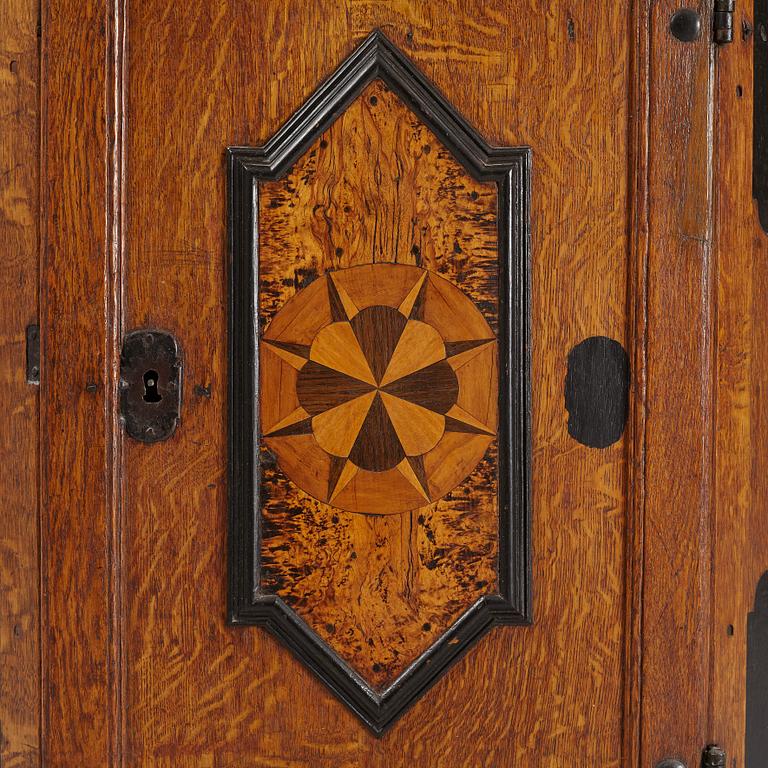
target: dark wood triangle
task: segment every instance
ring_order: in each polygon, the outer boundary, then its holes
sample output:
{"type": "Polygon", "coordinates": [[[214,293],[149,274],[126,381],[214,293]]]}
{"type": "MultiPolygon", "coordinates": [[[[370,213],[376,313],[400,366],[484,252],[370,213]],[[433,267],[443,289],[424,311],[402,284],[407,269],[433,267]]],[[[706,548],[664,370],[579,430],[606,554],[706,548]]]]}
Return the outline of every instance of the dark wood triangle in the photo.
{"type": "Polygon", "coordinates": [[[327,498],[329,501],[332,497],[344,468],[348,460],[346,457],[338,457],[334,455],[330,455],[331,464],[330,465],[327,498]]]}
{"type": "Polygon", "coordinates": [[[449,364],[443,360],[399,379],[382,387],[382,391],[435,412],[444,414],[456,403],[458,396],[458,380],[455,373],[449,364]]]}
{"type": "Polygon", "coordinates": [[[309,359],[310,353],[310,346],[304,344],[284,342],[276,340],[264,339],[265,343],[284,350],[303,358],[309,359]]]}
{"type": "Polygon", "coordinates": [[[378,305],[363,309],[350,321],[352,328],[374,376],[378,383],[384,374],[399,340],[407,323],[407,319],[398,310],[391,307],[378,305]]]}
{"type": "Polygon", "coordinates": [[[385,407],[379,394],[377,393],[370,408],[350,453],[349,459],[358,467],[371,471],[384,471],[395,468],[405,457],[405,453],[385,407]]]}
{"type": "Polygon", "coordinates": [[[408,456],[407,459],[426,496],[431,499],[431,495],[429,489],[424,462],[424,458],[423,454],[418,456],[408,456]]]}
{"type": "Polygon", "coordinates": [[[417,296],[410,313],[409,319],[423,321],[424,317],[424,309],[426,297],[427,286],[429,279],[428,275],[423,281],[417,296]]]}
{"type": "Polygon", "coordinates": [[[266,434],[265,437],[282,437],[308,434],[312,434],[312,418],[308,418],[303,420],[266,434]]]}
{"type": "Polygon", "coordinates": [[[328,274],[326,280],[327,284],[331,318],[331,322],[343,322],[349,320],[346,310],[335,285],[331,274],[328,274]]]}
{"type": "Polygon", "coordinates": [[[469,424],[449,416],[445,416],[445,431],[447,432],[466,433],[475,434],[494,435],[492,431],[469,424]]]}
{"type": "Polygon", "coordinates": [[[494,339],[481,339],[477,340],[471,340],[461,341],[445,342],[446,357],[452,357],[466,351],[491,342],[494,339]]]}
{"type": "Polygon", "coordinates": [[[300,405],[311,415],[317,415],[323,412],[369,392],[375,388],[371,384],[359,380],[310,360],[299,373],[296,384],[296,391],[300,405]]]}

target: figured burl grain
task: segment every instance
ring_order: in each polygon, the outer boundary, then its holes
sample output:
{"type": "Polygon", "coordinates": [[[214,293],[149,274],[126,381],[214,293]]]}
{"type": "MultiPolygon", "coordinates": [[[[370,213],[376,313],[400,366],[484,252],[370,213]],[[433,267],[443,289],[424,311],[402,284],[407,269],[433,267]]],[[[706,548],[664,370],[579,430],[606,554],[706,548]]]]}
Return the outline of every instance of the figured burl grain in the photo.
{"type": "Polygon", "coordinates": [[[494,591],[497,582],[498,528],[494,499],[497,489],[495,444],[470,476],[440,502],[418,510],[395,515],[362,515],[330,507],[297,489],[280,470],[267,450],[262,451],[262,588],[279,595],[295,610],[361,675],[379,689],[387,685],[440,636],[477,598],[494,591]]]}
{"type": "MultiPolygon", "coordinates": [[[[498,327],[497,201],[495,185],[474,181],[418,118],[380,81],[374,81],[298,162],[284,179],[259,184],[259,317],[262,331],[289,298],[326,271],[381,261],[427,267],[461,288],[474,302],[495,333],[498,327]]],[[[324,504],[304,493],[286,478],[268,450],[262,451],[262,587],[281,596],[348,664],[379,689],[392,682],[478,599],[496,589],[498,549],[497,470],[495,441],[471,476],[442,500],[419,510],[388,516],[358,515],[324,504]]]]}

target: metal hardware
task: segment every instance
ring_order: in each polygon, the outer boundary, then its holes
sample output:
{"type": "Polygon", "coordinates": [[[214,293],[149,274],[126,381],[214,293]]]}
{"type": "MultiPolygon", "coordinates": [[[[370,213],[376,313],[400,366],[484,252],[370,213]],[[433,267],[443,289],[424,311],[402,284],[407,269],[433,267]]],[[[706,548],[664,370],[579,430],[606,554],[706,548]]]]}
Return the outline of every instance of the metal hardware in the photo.
{"type": "Polygon", "coordinates": [[[685,764],[679,760],[670,758],[664,760],[657,764],[656,768],[687,768],[685,764]]]}
{"type": "Polygon", "coordinates": [[[685,8],[673,14],[669,26],[671,34],[678,40],[682,42],[692,42],[700,38],[701,30],[701,18],[699,13],[693,9],[685,8]]]}
{"type": "Polygon", "coordinates": [[[747,627],[746,717],[746,731],[744,768],[760,768],[765,765],[765,758],[768,753],[768,728],[766,728],[766,709],[765,705],[768,700],[768,570],[759,579],[755,593],[754,610],[748,614],[747,627]]]}
{"type": "Polygon", "coordinates": [[[26,380],[28,384],[40,385],[40,351],[39,328],[38,324],[30,324],[26,329],[26,380]]]}
{"type": "Polygon", "coordinates": [[[764,232],[768,235],[768,110],[765,105],[768,104],[768,0],[754,0],[754,11],[753,74],[754,79],[753,96],[753,196],[756,200],[760,223],[764,232]]]}
{"type": "Polygon", "coordinates": [[[718,746],[713,744],[706,747],[703,754],[702,763],[702,768],[726,768],[726,754],[724,750],[718,746]]]}
{"type": "Polygon", "coordinates": [[[181,400],[182,366],[178,345],[174,337],[169,333],[157,330],[137,330],[129,333],[124,338],[121,357],[120,402],[122,421],[129,436],[142,442],[152,443],[168,439],[174,432],[179,420],[181,400]]]}
{"type": "Polygon", "coordinates": [[[715,0],[714,6],[713,23],[713,38],[715,43],[719,45],[726,44],[733,42],[733,21],[735,6],[735,0],[715,0]]]}
{"type": "Polygon", "coordinates": [[[582,341],[570,350],[567,360],[567,372],[565,382],[565,407],[568,413],[568,432],[571,437],[584,445],[594,448],[604,448],[618,441],[624,432],[629,412],[630,362],[624,347],[617,341],[604,336],[592,336],[582,341]]]}

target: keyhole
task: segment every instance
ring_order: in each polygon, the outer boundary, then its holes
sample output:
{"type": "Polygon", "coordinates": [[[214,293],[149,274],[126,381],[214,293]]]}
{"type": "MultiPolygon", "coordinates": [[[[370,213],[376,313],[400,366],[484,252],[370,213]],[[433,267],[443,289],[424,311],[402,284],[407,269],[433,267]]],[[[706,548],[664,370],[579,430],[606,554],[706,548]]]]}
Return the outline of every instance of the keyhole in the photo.
{"type": "Polygon", "coordinates": [[[162,401],[162,397],[157,391],[158,374],[156,370],[147,370],[143,377],[145,392],[143,397],[144,401],[151,403],[156,403],[162,401]]]}

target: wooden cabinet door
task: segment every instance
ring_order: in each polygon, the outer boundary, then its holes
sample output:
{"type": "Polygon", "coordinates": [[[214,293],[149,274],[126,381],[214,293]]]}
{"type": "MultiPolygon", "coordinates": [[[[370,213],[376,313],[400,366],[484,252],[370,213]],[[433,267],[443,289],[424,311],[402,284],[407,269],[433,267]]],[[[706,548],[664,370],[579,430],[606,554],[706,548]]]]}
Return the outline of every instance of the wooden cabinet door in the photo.
{"type": "Polygon", "coordinates": [[[0,225],[22,255],[1,272],[7,314],[6,477],[18,514],[3,520],[5,581],[0,753],[3,765],[170,767],[653,766],[668,758],[696,767],[707,744],[719,739],[742,765],[747,616],[764,560],[757,543],[748,570],[728,570],[761,525],[747,514],[764,485],[746,412],[759,424],[759,369],[744,362],[761,331],[760,274],[750,261],[766,245],[751,204],[749,164],[724,161],[715,146],[746,159],[752,114],[751,8],[735,12],[736,41],[717,51],[710,2],[697,3],[698,34],[670,30],[675,3],[422,2],[241,0],[46,0],[39,11],[31,0],[12,0],[2,103],[24,119],[8,133],[15,166],[0,225]],[[18,363],[25,325],[40,325],[39,397],[18,363]],[[738,231],[731,210],[746,211],[738,231]]]}

